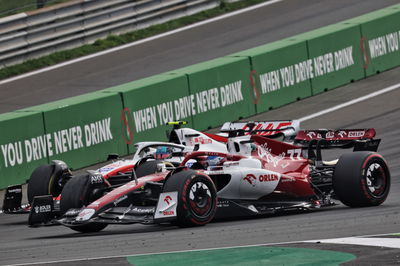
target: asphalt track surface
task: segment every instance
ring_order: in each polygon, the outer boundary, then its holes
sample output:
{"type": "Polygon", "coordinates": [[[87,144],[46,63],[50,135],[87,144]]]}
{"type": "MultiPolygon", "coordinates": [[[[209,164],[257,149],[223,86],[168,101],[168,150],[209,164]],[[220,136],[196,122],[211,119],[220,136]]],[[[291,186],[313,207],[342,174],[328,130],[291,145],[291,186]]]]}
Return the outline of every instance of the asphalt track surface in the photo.
{"type": "MultiPolygon", "coordinates": [[[[27,228],[27,215],[0,215],[0,264],[9,264],[54,261],[161,252],[284,242],[400,232],[400,184],[399,180],[400,168],[400,137],[400,88],[393,91],[333,112],[302,122],[302,128],[362,128],[375,127],[382,141],[379,151],[388,161],[392,175],[392,187],[387,201],[379,207],[352,209],[341,205],[315,212],[283,215],[241,220],[234,220],[214,222],[203,227],[182,229],[172,226],[148,225],[109,226],[104,231],[93,234],[79,234],[65,227],[57,226],[37,228],[27,228]]],[[[349,85],[248,119],[255,120],[300,118],[392,85],[400,83],[400,67],[349,85]]],[[[337,2],[343,5],[349,4],[351,9],[359,11],[353,4],[357,3],[365,8],[364,3],[371,8],[375,1],[324,1],[326,5],[319,1],[290,1],[290,3],[281,3],[289,7],[301,8],[308,3],[315,3],[314,15],[325,21],[330,15],[334,16],[340,13],[318,12],[317,7],[326,7],[337,2]]],[[[114,264],[117,259],[103,260],[103,264],[114,264]]],[[[368,253],[382,251],[385,249],[369,248],[368,253]]],[[[396,1],[378,1],[382,3],[392,4],[396,1]]],[[[294,26],[301,27],[302,19],[294,26]]],[[[282,9],[282,22],[285,13],[282,9]]],[[[294,17],[285,15],[286,19],[294,17]]],[[[69,264],[76,265],[76,261],[69,264]]],[[[121,263],[125,260],[118,259],[121,263]]]]}
{"type": "Polygon", "coordinates": [[[164,72],[250,48],[341,21],[350,18],[398,3],[398,0],[285,0],[280,2],[232,17],[194,28],[150,42],[145,43],[122,50],[15,81],[4,83],[0,82],[0,113],[11,111],[47,102],[98,90],[164,72]]]}
{"type": "MultiPolygon", "coordinates": [[[[400,118],[400,88],[393,91],[302,123],[302,128],[362,128],[375,127],[382,140],[380,152],[388,161],[392,174],[392,187],[387,201],[379,207],[363,208],[350,208],[340,205],[315,212],[283,215],[241,220],[234,220],[214,222],[203,227],[182,229],[172,226],[148,225],[109,226],[104,231],[93,234],[79,234],[65,227],[58,226],[35,228],[27,228],[27,215],[0,215],[0,264],[7,264],[90,258],[136,254],[222,247],[284,242],[400,232],[400,184],[399,180],[400,168],[399,152],[400,118]]],[[[252,118],[257,120],[287,118],[299,118],[400,82],[400,67],[349,85],[286,106],[252,118]]],[[[104,264],[111,263],[113,258],[102,262],[104,264]]],[[[375,248],[377,252],[387,250],[375,248]]],[[[117,259],[122,263],[123,259],[117,259]]]]}

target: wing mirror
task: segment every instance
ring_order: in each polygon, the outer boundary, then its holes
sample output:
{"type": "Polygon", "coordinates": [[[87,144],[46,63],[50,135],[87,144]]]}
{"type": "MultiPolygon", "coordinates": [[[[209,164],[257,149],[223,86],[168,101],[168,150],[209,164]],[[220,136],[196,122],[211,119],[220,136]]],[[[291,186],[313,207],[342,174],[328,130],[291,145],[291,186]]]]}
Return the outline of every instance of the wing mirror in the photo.
{"type": "Polygon", "coordinates": [[[116,160],[120,158],[118,154],[112,153],[114,154],[109,154],[107,158],[107,161],[112,160],[116,160]]]}

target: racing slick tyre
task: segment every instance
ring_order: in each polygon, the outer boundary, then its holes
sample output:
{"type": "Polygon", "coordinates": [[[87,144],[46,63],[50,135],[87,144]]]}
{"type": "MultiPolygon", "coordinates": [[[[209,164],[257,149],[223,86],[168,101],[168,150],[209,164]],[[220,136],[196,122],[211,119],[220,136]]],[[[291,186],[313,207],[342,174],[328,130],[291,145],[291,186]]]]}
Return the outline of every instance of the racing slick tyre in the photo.
{"type": "MultiPolygon", "coordinates": [[[[87,174],[83,174],[85,175],[76,176],[72,178],[65,186],[61,194],[60,206],[60,210],[61,214],[66,213],[70,208],[78,209],[86,206],[102,196],[95,192],[99,190],[90,185],[90,176],[87,174]]],[[[96,232],[100,231],[105,228],[108,224],[91,222],[83,225],[70,226],[70,228],[76,231],[85,233],[96,232]]]]}
{"type": "Polygon", "coordinates": [[[390,187],[390,173],[386,162],[382,156],[377,153],[364,151],[343,154],[340,158],[335,168],[333,176],[333,186],[334,192],[339,200],[344,204],[351,207],[358,207],[377,206],[384,202],[388,195],[390,187]]]}
{"type": "Polygon", "coordinates": [[[42,165],[38,167],[33,171],[31,175],[28,183],[27,190],[28,202],[31,204],[35,196],[50,195],[56,197],[61,194],[64,184],[62,181],[64,170],[60,165],[56,163],[46,165],[42,165]]]}
{"type": "Polygon", "coordinates": [[[183,227],[204,225],[210,222],[214,218],[217,207],[217,192],[214,184],[210,177],[192,170],[187,170],[171,175],[166,181],[163,188],[163,192],[171,192],[178,191],[177,210],[177,225],[183,227]]]}

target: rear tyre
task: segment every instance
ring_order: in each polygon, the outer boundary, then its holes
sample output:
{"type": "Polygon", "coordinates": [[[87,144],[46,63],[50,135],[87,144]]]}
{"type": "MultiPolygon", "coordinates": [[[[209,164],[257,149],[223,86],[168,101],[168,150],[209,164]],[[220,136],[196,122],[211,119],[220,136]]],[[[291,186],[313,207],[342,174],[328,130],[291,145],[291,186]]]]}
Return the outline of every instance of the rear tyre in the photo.
{"type": "Polygon", "coordinates": [[[63,178],[64,170],[61,166],[54,163],[47,165],[42,165],[36,168],[32,173],[29,180],[27,190],[28,198],[28,202],[31,204],[35,196],[50,195],[54,197],[59,196],[63,188],[64,183],[60,181],[63,178]]]}
{"type": "Polygon", "coordinates": [[[390,173],[386,162],[382,156],[377,153],[364,151],[362,152],[355,152],[342,155],[336,165],[333,177],[333,188],[336,195],[341,202],[346,205],[352,207],[359,207],[376,206],[382,204],[387,197],[390,189],[390,173]]]}
{"type": "MultiPolygon", "coordinates": [[[[87,205],[96,200],[100,196],[95,196],[96,192],[95,188],[90,186],[90,177],[86,174],[71,178],[71,179],[65,186],[63,190],[61,195],[60,206],[60,210],[61,214],[63,214],[72,208],[77,209],[81,208],[87,205]]],[[[108,224],[91,222],[83,225],[73,226],[69,227],[76,231],[85,233],[96,232],[100,231],[105,228],[108,224]]]]}
{"type": "Polygon", "coordinates": [[[177,214],[177,224],[182,227],[204,225],[210,222],[214,218],[217,207],[217,192],[214,184],[208,176],[191,170],[182,171],[169,177],[166,181],[163,188],[163,192],[171,192],[178,191],[177,214]]]}

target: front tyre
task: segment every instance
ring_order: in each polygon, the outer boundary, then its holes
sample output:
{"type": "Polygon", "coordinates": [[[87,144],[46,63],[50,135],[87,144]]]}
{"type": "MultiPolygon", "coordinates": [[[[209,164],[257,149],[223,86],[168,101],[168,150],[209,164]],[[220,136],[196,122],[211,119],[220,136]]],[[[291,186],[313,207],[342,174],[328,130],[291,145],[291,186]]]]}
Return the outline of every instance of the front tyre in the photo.
{"type": "MultiPolygon", "coordinates": [[[[70,209],[79,209],[83,207],[88,205],[99,197],[96,193],[97,189],[91,186],[90,181],[90,176],[86,174],[74,177],[69,180],[65,186],[61,194],[60,207],[61,214],[63,214],[70,209]]],[[[85,233],[96,232],[100,231],[105,228],[108,224],[100,223],[95,223],[91,222],[83,225],[71,226],[70,228],[76,231],[85,233]]]]}
{"type": "Polygon", "coordinates": [[[182,171],[169,177],[165,182],[163,192],[171,192],[178,191],[177,224],[182,227],[204,225],[210,222],[214,218],[217,207],[217,192],[215,186],[210,177],[192,170],[185,171],[182,171]]]}
{"type": "Polygon", "coordinates": [[[333,188],[336,195],[341,202],[346,205],[352,207],[357,207],[376,206],[382,204],[387,198],[390,188],[390,173],[386,162],[382,156],[377,153],[364,151],[362,152],[355,152],[342,155],[336,165],[333,177],[333,188]]]}
{"type": "Polygon", "coordinates": [[[28,202],[31,204],[35,196],[50,195],[57,197],[61,192],[66,181],[71,175],[65,163],[60,161],[55,161],[50,164],[46,165],[42,165],[36,168],[32,173],[29,180],[27,188],[28,202]]]}

